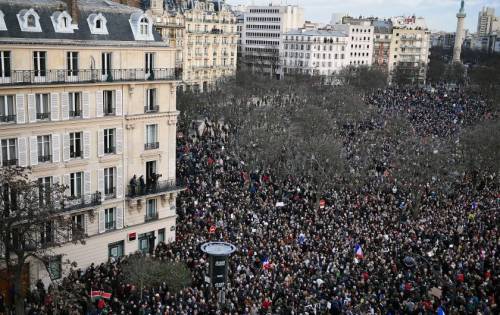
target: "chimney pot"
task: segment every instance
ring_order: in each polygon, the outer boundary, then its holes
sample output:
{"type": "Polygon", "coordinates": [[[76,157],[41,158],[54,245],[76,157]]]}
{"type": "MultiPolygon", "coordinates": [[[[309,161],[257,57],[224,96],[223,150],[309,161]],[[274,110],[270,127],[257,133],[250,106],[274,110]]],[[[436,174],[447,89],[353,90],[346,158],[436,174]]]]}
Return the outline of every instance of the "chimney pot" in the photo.
{"type": "Polygon", "coordinates": [[[79,19],[79,15],[78,0],[65,0],[65,1],[67,5],[67,10],[71,17],[73,22],[73,24],[78,24],[79,19]]]}

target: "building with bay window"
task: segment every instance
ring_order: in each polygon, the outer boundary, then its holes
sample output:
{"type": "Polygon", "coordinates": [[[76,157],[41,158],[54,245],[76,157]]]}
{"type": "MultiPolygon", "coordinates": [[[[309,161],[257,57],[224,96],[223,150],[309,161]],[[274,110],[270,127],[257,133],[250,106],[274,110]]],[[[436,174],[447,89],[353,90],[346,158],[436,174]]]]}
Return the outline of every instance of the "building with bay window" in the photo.
{"type": "MultiPolygon", "coordinates": [[[[176,212],[175,207],[176,195],[180,189],[176,184],[175,159],[176,123],[178,113],[176,109],[176,86],[179,82],[175,68],[175,49],[169,46],[154,29],[152,17],[139,9],[106,0],[20,0],[16,1],[0,0],[0,166],[5,167],[16,165],[31,168],[33,179],[38,181],[41,187],[58,182],[67,186],[65,203],[60,215],[70,217],[77,228],[83,229],[88,236],[85,245],[74,245],[69,235],[66,244],[52,251],[83,267],[137,251],[150,251],[160,241],[172,241],[175,237],[176,212]]],[[[46,267],[32,262],[28,268],[32,279],[49,279],[46,267]]],[[[55,259],[53,269],[63,271],[68,266],[60,265],[62,259],[55,259]]],[[[48,228],[39,239],[50,240],[53,236],[48,228]]]]}

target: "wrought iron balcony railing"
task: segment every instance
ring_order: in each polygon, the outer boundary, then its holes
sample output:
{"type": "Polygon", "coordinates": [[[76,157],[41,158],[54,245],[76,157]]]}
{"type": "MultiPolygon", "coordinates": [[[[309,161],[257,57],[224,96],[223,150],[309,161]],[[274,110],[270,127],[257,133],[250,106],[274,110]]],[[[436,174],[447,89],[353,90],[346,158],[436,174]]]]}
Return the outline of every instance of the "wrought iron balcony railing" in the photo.
{"type": "Polygon", "coordinates": [[[55,84],[93,83],[98,82],[113,82],[136,81],[159,80],[179,80],[179,73],[173,68],[159,68],[155,69],[148,69],[146,73],[146,69],[115,69],[102,71],[102,69],[89,69],[79,70],[72,75],[68,75],[68,71],[59,69],[51,70],[47,70],[43,72],[31,70],[12,70],[10,80],[0,80],[0,86],[11,85],[32,85],[55,84]]]}
{"type": "Polygon", "coordinates": [[[0,118],[0,123],[4,123],[17,121],[16,120],[16,115],[1,115],[0,118]]]}
{"type": "Polygon", "coordinates": [[[37,113],[36,116],[37,120],[46,120],[50,118],[50,113],[37,113]]]}
{"type": "Polygon", "coordinates": [[[159,147],[159,142],[153,142],[149,143],[146,143],[145,146],[145,150],[151,150],[158,149],[159,147]]]}
{"type": "Polygon", "coordinates": [[[154,221],[159,219],[159,215],[158,212],[153,212],[155,213],[150,213],[145,215],[145,222],[147,222],[154,221]]]}
{"type": "Polygon", "coordinates": [[[65,211],[69,211],[81,209],[91,207],[97,206],[101,204],[101,194],[100,192],[96,192],[92,194],[87,194],[77,197],[65,199],[63,203],[63,208],[65,211]]]}
{"type": "Polygon", "coordinates": [[[50,162],[52,159],[52,155],[48,154],[44,155],[39,155],[38,158],[38,162],[41,163],[50,162]]]}
{"type": "Polygon", "coordinates": [[[146,106],[144,107],[144,111],[145,113],[149,113],[158,112],[159,110],[159,105],[154,105],[152,106],[146,106]]]}
{"type": "Polygon", "coordinates": [[[18,161],[18,159],[9,159],[7,160],[3,160],[2,162],[2,166],[6,167],[11,166],[16,166],[18,161]]]}
{"type": "Polygon", "coordinates": [[[127,196],[130,198],[138,197],[167,192],[181,190],[182,188],[181,184],[176,182],[175,180],[166,180],[153,183],[147,184],[141,187],[141,186],[138,182],[137,185],[128,185],[128,192],[127,196]]]}

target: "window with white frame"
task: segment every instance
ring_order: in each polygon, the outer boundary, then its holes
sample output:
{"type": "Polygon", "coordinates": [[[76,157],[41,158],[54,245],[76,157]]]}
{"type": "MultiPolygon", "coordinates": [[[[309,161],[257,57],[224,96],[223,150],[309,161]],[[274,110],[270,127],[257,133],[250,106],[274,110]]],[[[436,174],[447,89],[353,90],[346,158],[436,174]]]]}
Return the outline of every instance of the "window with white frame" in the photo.
{"type": "Polygon", "coordinates": [[[40,163],[49,162],[52,160],[51,151],[51,135],[40,135],[42,136],[37,136],[38,150],[38,162],[40,163]]]}
{"type": "Polygon", "coordinates": [[[16,120],[16,114],[14,102],[14,95],[0,95],[0,123],[3,123],[12,122],[16,120]]]}
{"type": "Polygon", "coordinates": [[[79,27],[76,25],[72,25],[72,18],[70,14],[66,11],[56,11],[51,15],[51,19],[54,29],[55,32],[60,33],[73,33],[75,28],[76,29],[79,27]]]}
{"type": "Polygon", "coordinates": [[[92,34],[101,35],[108,35],[107,22],[106,18],[105,17],[102,13],[96,13],[98,14],[93,13],[88,16],[87,21],[90,30],[92,34]]]}
{"type": "Polygon", "coordinates": [[[70,197],[73,198],[81,198],[83,195],[83,179],[84,175],[83,172],[75,172],[70,174],[70,197]]]}
{"type": "Polygon", "coordinates": [[[69,117],[74,119],[75,118],[81,118],[82,116],[82,103],[81,105],[82,97],[82,93],[80,92],[71,92],[68,94],[69,100],[69,117]]]}
{"type": "Polygon", "coordinates": [[[115,101],[115,91],[113,90],[106,90],[104,91],[103,92],[103,112],[105,116],[114,115],[116,114],[115,101]]]}
{"type": "Polygon", "coordinates": [[[32,8],[28,10],[24,9],[20,11],[17,15],[17,17],[21,31],[26,32],[42,32],[41,26],[39,20],[39,16],[37,12],[32,8]]]}
{"type": "Polygon", "coordinates": [[[146,140],[145,149],[148,150],[153,149],[157,149],[159,145],[158,144],[158,139],[157,135],[158,129],[158,125],[156,124],[151,124],[146,126],[146,140]]]}
{"type": "Polygon", "coordinates": [[[154,62],[155,58],[154,57],[154,53],[148,52],[149,53],[145,53],[145,71],[146,75],[151,75],[153,71],[154,67],[154,62]]]}
{"type": "Polygon", "coordinates": [[[35,77],[45,77],[46,75],[46,52],[44,51],[34,51],[33,53],[33,57],[34,73],[35,77]]]}
{"type": "Polygon", "coordinates": [[[46,205],[50,202],[51,192],[52,178],[53,177],[50,176],[46,177],[42,177],[37,180],[38,184],[39,204],[42,205],[46,205]]]}
{"type": "Polygon", "coordinates": [[[62,257],[63,256],[59,255],[58,256],[52,257],[49,259],[47,269],[49,273],[51,280],[56,280],[61,278],[62,276],[62,257]]]}
{"type": "Polygon", "coordinates": [[[112,154],[116,153],[116,130],[115,128],[112,128],[108,129],[104,129],[104,153],[107,154],[112,154]]]}
{"type": "Polygon", "coordinates": [[[78,214],[72,216],[72,235],[82,235],[85,231],[85,214],[78,214]]]}
{"type": "Polygon", "coordinates": [[[156,199],[148,199],[146,203],[146,220],[149,220],[157,218],[157,206],[156,199]]]}
{"type": "Polygon", "coordinates": [[[157,112],[159,109],[158,105],[156,104],[157,96],[157,89],[153,88],[151,89],[147,89],[146,92],[146,112],[157,112]]]}
{"type": "Polygon", "coordinates": [[[48,222],[43,223],[40,232],[40,243],[43,245],[47,245],[51,244],[54,240],[55,233],[54,226],[54,222],[50,221],[48,222]]]}
{"type": "Polygon", "coordinates": [[[105,214],[105,229],[106,231],[113,230],[116,228],[116,208],[109,208],[104,210],[105,214]]]}
{"type": "Polygon", "coordinates": [[[83,156],[82,143],[83,133],[81,132],[74,132],[70,133],[70,158],[80,158],[83,156]]]}
{"type": "Polygon", "coordinates": [[[4,17],[5,16],[3,12],[0,9],[0,31],[7,31],[7,29],[4,17]]]}
{"type": "Polygon", "coordinates": [[[78,71],[79,65],[78,67],[79,62],[78,58],[79,56],[78,52],[72,51],[68,51],[67,54],[66,60],[67,66],[67,75],[70,76],[76,76],[78,75],[78,71]]]}
{"type": "Polygon", "coordinates": [[[12,138],[10,139],[2,139],[1,142],[1,156],[2,166],[4,167],[9,166],[13,166],[17,165],[17,140],[16,138],[12,138]]]}
{"type": "Polygon", "coordinates": [[[0,78],[10,78],[11,76],[11,52],[9,51],[0,51],[0,78]]]}
{"type": "Polygon", "coordinates": [[[115,185],[116,177],[116,168],[112,167],[110,168],[105,168],[104,171],[104,193],[106,198],[114,198],[116,195],[116,189],[115,185]]]}
{"type": "Polygon", "coordinates": [[[35,94],[36,106],[36,116],[37,120],[48,120],[50,117],[50,98],[49,94],[35,94]]]}
{"type": "Polygon", "coordinates": [[[101,55],[101,74],[104,76],[110,75],[111,74],[112,60],[112,53],[110,52],[103,52],[101,55]]]}
{"type": "Polygon", "coordinates": [[[149,31],[149,20],[145,17],[144,17],[140,20],[139,25],[140,34],[144,36],[147,36],[149,31]]]}

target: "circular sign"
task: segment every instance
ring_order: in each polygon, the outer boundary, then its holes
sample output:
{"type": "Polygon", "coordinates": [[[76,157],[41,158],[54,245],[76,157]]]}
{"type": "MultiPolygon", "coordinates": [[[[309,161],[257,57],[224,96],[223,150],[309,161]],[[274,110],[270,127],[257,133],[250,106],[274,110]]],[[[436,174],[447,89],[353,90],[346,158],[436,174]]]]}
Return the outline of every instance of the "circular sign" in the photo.
{"type": "Polygon", "coordinates": [[[209,242],[202,245],[201,246],[201,250],[209,255],[214,256],[228,256],[233,253],[236,249],[237,248],[233,245],[225,242],[209,242]]]}

